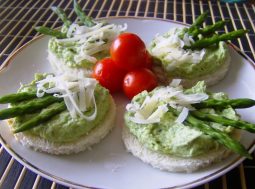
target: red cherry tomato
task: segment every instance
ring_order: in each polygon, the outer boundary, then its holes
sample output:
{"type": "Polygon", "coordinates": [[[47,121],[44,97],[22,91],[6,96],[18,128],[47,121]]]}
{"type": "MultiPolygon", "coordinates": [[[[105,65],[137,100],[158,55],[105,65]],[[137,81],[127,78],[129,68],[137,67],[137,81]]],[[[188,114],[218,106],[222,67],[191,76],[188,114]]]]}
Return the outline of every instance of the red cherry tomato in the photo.
{"type": "Polygon", "coordinates": [[[116,66],[116,65],[111,58],[105,58],[96,63],[92,76],[98,80],[101,85],[108,89],[111,93],[116,92],[122,89],[122,83],[126,72],[120,68],[116,66]]]}
{"type": "Polygon", "coordinates": [[[151,69],[152,69],[153,59],[149,52],[147,50],[146,52],[146,66],[144,67],[151,69]]]}
{"type": "Polygon", "coordinates": [[[130,33],[122,33],[114,40],[112,44],[110,49],[110,53],[111,57],[116,64],[120,67],[128,71],[131,71],[139,68],[146,67],[146,59],[147,53],[146,48],[144,43],[136,34],[130,33]]]}
{"type": "Polygon", "coordinates": [[[141,92],[145,90],[150,91],[156,87],[157,85],[157,81],[156,77],[153,72],[146,68],[142,68],[134,71],[128,72],[124,78],[123,83],[123,89],[126,95],[129,99],[132,99],[133,97],[134,96],[141,92]]]}

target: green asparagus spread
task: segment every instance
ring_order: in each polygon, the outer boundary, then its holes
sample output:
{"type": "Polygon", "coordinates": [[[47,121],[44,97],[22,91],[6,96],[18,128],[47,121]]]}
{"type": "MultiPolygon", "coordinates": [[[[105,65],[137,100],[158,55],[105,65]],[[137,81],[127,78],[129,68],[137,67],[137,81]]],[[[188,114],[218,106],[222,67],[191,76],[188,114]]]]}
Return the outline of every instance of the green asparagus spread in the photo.
{"type": "MultiPolygon", "coordinates": [[[[197,63],[192,62],[192,58],[187,59],[182,62],[181,61],[182,58],[177,58],[179,59],[174,58],[171,62],[167,57],[168,57],[168,53],[164,53],[159,56],[155,56],[152,52],[152,50],[156,45],[156,43],[154,39],[151,44],[149,49],[151,53],[157,61],[155,62],[160,62],[167,75],[171,76],[170,77],[186,79],[193,79],[198,77],[207,75],[213,73],[221,68],[226,62],[229,57],[229,52],[227,46],[224,42],[220,42],[216,45],[211,46],[205,49],[205,53],[202,59],[197,63]],[[171,69],[168,68],[171,67],[171,69]]],[[[167,39],[170,35],[166,34],[161,37],[163,37],[167,39]]],[[[179,48],[181,47],[176,47],[176,52],[179,48]]]]}
{"type": "MultiPolygon", "coordinates": [[[[66,110],[55,116],[46,122],[36,127],[25,132],[30,135],[39,136],[49,141],[54,142],[70,142],[78,139],[83,135],[88,134],[91,130],[99,125],[105,117],[110,107],[109,95],[109,91],[99,85],[96,86],[95,92],[95,96],[97,107],[97,115],[95,119],[91,121],[87,121],[79,117],[72,119],[67,109],[66,110]]],[[[23,85],[18,92],[36,92],[35,82],[40,80],[44,78],[46,74],[35,74],[35,80],[31,83],[27,85],[23,85]]],[[[36,111],[35,113],[27,115],[16,117],[14,121],[13,128],[17,128],[23,123],[38,114],[36,111]]],[[[87,115],[91,115],[94,111],[94,107],[92,107],[83,114],[87,115]]],[[[26,103],[25,101],[21,103],[26,103]]]]}
{"type": "MultiPolygon", "coordinates": [[[[81,46],[75,42],[66,42],[64,43],[58,42],[56,38],[52,38],[49,40],[48,47],[49,49],[55,56],[66,64],[66,66],[73,68],[79,68],[92,69],[95,64],[95,63],[88,60],[84,59],[80,61],[75,60],[75,54],[76,56],[81,49],[81,46]]],[[[98,53],[97,53],[94,55],[93,56],[98,60],[103,58],[109,56],[109,52],[107,51],[102,51],[98,53]]]]}
{"type": "MultiPolygon", "coordinates": [[[[130,119],[134,114],[134,112],[128,111],[125,114],[125,123],[128,128],[133,135],[144,145],[148,148],[154,151],[164,154],[170,154],[181,157],[193,157],[205,153],[209,151],[217,150],[220,144],[198,130],[189,125],[175,122],[177,117],[170,112],[166,112],[161,118],[159,123],[147,124],[139,124],[134,122],[130,119]]],[[[203,112],[208,113],[221,115],[231,119],[238,120],[239,118],[238,116],[232,108],[227,108],[221,111],[212,109],[202,109],[203,112]]],[[[159,89],[158,87],[149,93],[144,91],[133,98],[132,102],[135,102],[141,105],[147,96],[153,94],[155,90],[159,89]]],[[[194,93],[205,92],[205,87],[203,82],[199,82],[197,85],[192,88],[185,91],[187,93],[194,93]]],[[[221,130],[227,133],[231,133],[233,131],[233,127],[227,126],[227,127],[217,123],[211,123],[210,121],[209,125],[213,127],[221,130]]],[[[213,93],[209,94],[210,98],[219,99],[227,99],[228,97],[223,93],[213,93]]],[[[158,104],[162,103],[159,100],[158,104]]]]}

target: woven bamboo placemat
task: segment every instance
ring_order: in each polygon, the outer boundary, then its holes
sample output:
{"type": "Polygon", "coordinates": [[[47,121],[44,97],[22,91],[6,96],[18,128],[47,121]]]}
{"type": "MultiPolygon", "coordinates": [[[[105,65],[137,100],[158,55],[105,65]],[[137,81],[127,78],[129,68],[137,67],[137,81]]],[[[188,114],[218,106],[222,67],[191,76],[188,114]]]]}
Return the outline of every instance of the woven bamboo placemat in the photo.
{"type": "MultiPolygon", "coordinates": [[[[232,42],[254,61],[255,59],[255,33],[255,1],[248,1],[245,3],[237,3],[231,4],[213,0],[209,1],[201,0],[112,0],[91,0],[79,1],[79,3],[87,14],[95,18],[106,17],[131,16],[132,17],[148,17],[159,18],[178,21],[185,23],[192,23],[197,15],[209,9],[210,16],[205,24],[211,24],[221,19],[229,19],[232,21],[223,29],[227,32],[233,30],[244,28],[250,31],[245,37],[232,42]]],[[[55,14],[54,15],[50,9],[51,6],[58,6],[64,9],[73,21],[75,16],[72,6],[72,1],[66,0],[2,0],[0,3],[0,65],[4,63],[7,57],[21,46],[38,35],[33,28],[34,26],[41,25],[52,27],[52,28],[60,26],[62,24],[55,14]]],[[[0,188],[6,189],[17,188],[22,188],[26,189],[33,188],[45,189],[50,188],[68,188],[37,175],[24,167],[11,157],[1,145],[0,150],[0,188]]],[[[217,189],[221,188],[226,189],[250,189],[255,188],[255,160],[245,160],[242,164],[233,170],[219,178],[196,188],[197,189],[217,189]]]]}

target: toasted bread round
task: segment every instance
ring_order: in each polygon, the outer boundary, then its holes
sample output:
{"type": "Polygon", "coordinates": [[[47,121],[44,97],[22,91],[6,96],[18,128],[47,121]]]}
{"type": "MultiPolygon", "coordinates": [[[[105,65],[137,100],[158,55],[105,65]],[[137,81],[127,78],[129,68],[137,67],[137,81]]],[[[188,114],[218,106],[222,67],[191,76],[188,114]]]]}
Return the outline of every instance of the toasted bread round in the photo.
{"type": "MultiPolygon", "coordinates": [[[[220,147],[218,150],[212,151],[208,151],[208,153],[196,157],[188,158],[177,157],[172,155],[168,155],[153,151],[147,148],[142,144],[138,140],[135,135],[132,134],[126,126],[123,126],[122,134],[122,138],[124,142],[126,149],[144,162],[150,164],[152,167],[171,172],[193,172],[197,170],[208,166],[214,163],[222,160],[229,156],[232,153],[224,147],[220,147]]],[[[232,137],[239,140],[240,138],[240,130],[234,130],[232,137]]]]}
{"type": "Polygon", "coordinates": [[[202,76],[195,78],[191,79],[175,78],[169,77],[165,72],[161,66],[156,65],[153,67],[153,71],[157,76],[158,80],[164,85],[168,85],[172,80],[173,79],[182,79],[181,84],[182,86],[187,87],[191,87],[195,85],[198,81],[205,81],[206,85],[208,86],[212,86],[216,84],[223,79],[226,75],[230,67],[230,56],[227,56],[227,57],[223,65],[213,73],[202,76]]]}
{"type": "Polygon", "coordinates": [[[103,122],[88,133],[75,141],[71,142],[61,143],[56,143],[50,142],[42,138],[41,137],[28,135],[24,133],[19,133],[15,134],[15,138],[23,145],[27,147],[29,147],[37,151],[45,152],[58,155],[61,154],[71,154],[80,152],[91,148],[91,146],[101,141],[111,130],[114,126],[115,119],[116,115],[116,106],[112,97],[110,97],[110,108],[103,122]]]}

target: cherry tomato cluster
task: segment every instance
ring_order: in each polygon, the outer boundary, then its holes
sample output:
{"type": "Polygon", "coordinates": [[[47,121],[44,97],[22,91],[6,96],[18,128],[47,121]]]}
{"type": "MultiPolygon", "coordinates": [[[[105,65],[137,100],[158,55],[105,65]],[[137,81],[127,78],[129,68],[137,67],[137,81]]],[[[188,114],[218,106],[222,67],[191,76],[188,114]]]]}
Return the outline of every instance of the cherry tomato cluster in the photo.
{"type": "Polygon", "coordinates": [[[149,91],[153,89],[157,86],[157,81],[156,77],[150,69],[152,66],[152,58],[148,52],[144,43],[136,34],[130,33],[123,33],[118,36],[113,42],[111,46],[110,51],[111,58],[105,58],[101,60],[96,64],[94,68],[93,77],[97,79],[101,85],[107,88],[112,93],[123,90],[127,97],[131,99],[134,96],[144,90],[148,90],[149,91]]]}

